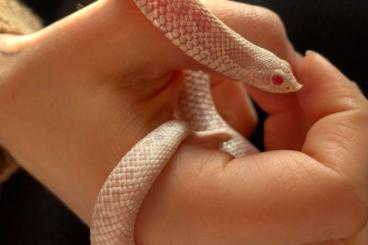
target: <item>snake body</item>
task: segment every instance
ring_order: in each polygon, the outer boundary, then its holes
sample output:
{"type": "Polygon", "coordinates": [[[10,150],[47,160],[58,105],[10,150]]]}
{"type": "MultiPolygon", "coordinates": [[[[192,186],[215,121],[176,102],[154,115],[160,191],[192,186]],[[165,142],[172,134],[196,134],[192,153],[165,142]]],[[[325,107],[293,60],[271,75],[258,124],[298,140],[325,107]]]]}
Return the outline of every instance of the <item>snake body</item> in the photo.
{"type": "MultiPolygon", "coordinates": [[[[174,120],[160,126],[135,145],[123,158],[117,165],[107,179],[98,195],[92,219],[91,240],[93,245],[134,245],[134,224],[141,205],[152,184],[185,138],[192,135],[202,141],[219,141],[218,149],[226,152],[235,157],[239,157],[257,152],[256,148],[221,118],[214,105],[210,91],[209,80],[209,75],[201,71],[184,70],[184,77],[185,82],[179,100],[174,120]]],[[[243,82],[268,92],[277,93],[284,93],[297,91],[302,87],[296,80],[288,63],[270,52],[251,43],[228,27],[215,16],[198,0],[133,0],[138,8],[154,26],[158,28],[170,41],[188,55],[203,65],[215,72],[235,80],[243,82]]]]}

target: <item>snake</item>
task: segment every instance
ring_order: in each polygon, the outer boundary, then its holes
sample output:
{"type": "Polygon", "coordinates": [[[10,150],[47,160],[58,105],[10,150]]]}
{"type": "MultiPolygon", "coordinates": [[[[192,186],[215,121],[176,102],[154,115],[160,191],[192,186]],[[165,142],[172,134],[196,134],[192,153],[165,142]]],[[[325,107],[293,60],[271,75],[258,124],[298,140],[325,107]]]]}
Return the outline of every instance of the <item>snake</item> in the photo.
{"type": "MultiPolygon", "coordinates": [[[[221,117],[214,104],[210,87],[210,74],[200,70],[183,70],[184,86],[181,91],[172,120],[165,123],[155,129],[133,146],[112,171],[101,188],[95,203],[91,224],[91,245],[135,245],[134,232],[134,227],[140,207],[154,182],[185,139],[190,137],[227,153],[236,158],[259,152],[249,141],[234,129],[221,117]]],[[[153,25],[174,45],[187,55],[213,72],[236,81],[244,83],[266,92],[273,93],[289,93],[298,91],[303,87],[296,79],[289,63],[271,52],[254,44],[227,26],[208,9],[201,0],[131,0],[146,18],[153,25]]]]}

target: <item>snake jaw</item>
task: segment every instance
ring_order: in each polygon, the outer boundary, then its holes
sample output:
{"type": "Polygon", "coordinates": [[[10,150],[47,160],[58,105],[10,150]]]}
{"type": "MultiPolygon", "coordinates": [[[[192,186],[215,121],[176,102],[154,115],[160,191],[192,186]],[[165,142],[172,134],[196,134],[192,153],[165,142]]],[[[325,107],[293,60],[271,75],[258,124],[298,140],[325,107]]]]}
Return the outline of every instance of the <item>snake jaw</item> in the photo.
{"type": "Polygon", "coordinates": [[[263,85],[256,84],[258,85],[252,84],[248,84],[262,91],[270,93],[281,94],[291,93],[296,92],[302,89],[303,87],[304,86],[295,81],[288,81],[288,82],[281,85],[280,86],[272,84],[272,82],[269,83],[271,84],[263,85]]]}

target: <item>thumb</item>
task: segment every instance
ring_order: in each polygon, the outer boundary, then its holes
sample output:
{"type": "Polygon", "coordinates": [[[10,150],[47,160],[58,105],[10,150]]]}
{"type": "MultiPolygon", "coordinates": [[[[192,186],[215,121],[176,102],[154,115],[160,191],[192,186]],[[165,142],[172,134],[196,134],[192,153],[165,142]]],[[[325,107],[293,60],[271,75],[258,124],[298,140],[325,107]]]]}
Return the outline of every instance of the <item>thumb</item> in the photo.
{"type": "Polygon", "coordinates": [[[368,130],[368,104],[366,99],[356,85],[347,78],[322,56],[315,52],[308,52],[306,58],[302,61],[300,69],[300,76],[305,87],[298,95],[298,99],[308,121],[313,125],[307,137],[302,151],[323,163],[343,176],[353,181],[357,188],[360,192],[362,199],[368,203],[368,191],[362,186],[367,186],[368,182],[368,165],[366,164],[368,160],[367,148],[368,142],[368,137],[366,133],[368,130]]]}
{"type": "Polygon", "coordinates": [[[158,31],[145,17],[139,10],[133,1],[122,1],[100,0],[38,32],[28,43],[31,47],[36,47],[51,56],[72,61],[77,61],[90,69],[90,71],[100,74],[107,73],[115,76],[130,74],[137,72],[142,75],[142,73],[152,76],[161,75],[164,71],[173,70],[182,67],[192,67],[197,64],[183,52],[168,41],[163,34],[158,31]]]}

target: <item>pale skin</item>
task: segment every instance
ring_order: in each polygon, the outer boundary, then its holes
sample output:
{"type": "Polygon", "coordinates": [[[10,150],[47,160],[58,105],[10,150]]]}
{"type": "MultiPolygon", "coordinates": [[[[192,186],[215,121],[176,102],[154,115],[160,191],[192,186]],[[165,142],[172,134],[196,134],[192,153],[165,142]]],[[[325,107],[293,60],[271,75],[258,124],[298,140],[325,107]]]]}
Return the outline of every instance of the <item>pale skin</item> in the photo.
{"type": "MultiPolygon", "coordinates": [[[[323,57],[315,53],[298,58],[288,41],[279,17],[267,10],[244,4],[216,0],[206,2],[210,9],[227,24],[251,41],[271,50],[292,64],[304,89],[296,94],[274,95],[247,88],[253,99],[270,114],[265,124],[265,143],[267,152],[234,160],[223,152],[208,149],[189,141],[185,142],[160,176],[145,200],[136,223],[136,244],[291,244],[338,244],[363,245],[368,243],[368,229],[366,225],[368,214],[368,134],[368,103],[357,87],[323,57]]],[[[114,166],[135,143],[159,125],[170,119],[181,84],[180,68],[203,68],[191,60],[164,38],[137,10],[131,1],[101,0],[87,8],[31,36],[19,37],[5,35],[1,36],[0,143],[14,155],[22,166],[52,191],[85,222],[89,224],[96,196],[104,181],[114,166]]],[[[248,137],[258,121],[242,86],[215,75],[213,79],[213,91],[219,110],[231,124],[248,137]]]]}

